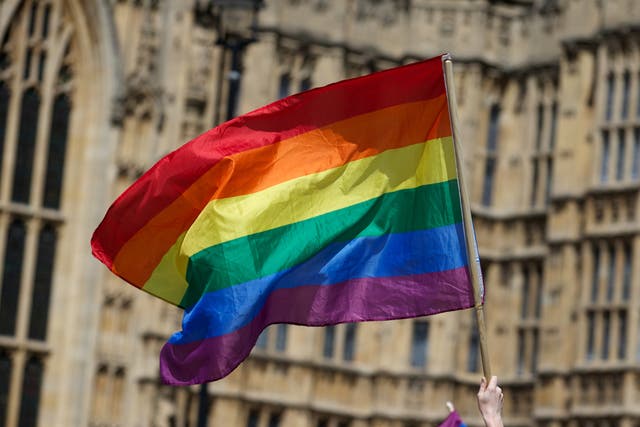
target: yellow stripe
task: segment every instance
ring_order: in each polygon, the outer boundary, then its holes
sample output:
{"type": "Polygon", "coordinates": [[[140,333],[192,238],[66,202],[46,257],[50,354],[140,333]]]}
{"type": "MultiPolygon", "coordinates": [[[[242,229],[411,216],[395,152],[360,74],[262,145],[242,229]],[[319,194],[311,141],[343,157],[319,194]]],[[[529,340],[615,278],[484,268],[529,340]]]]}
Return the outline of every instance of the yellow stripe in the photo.
{"type": "Polygon", "coordinates": [[[386,151],[378,155],[347,163],[343,166],[284,182],[253,194],[213,200],[206,206],[188,231],[182,244],[181,253],[188,257],[208,247],[241,237],[297,222],[378,197],[382,194],[448,180],[456,177],[455,165],[451,136],[432,140],[428,142],[386,151]]]}
{"type": "Polygon", "coordinates": [[[445,137],[414,145],[384,152],[378,155],[351,162],[343,166],[285,182],[253,194],[213,200],[208,204],[187,232],[183,233],[164,256],[143,287],[145,291],[178,305],[187,289],[186,274],[189,257],[208,247],[243,236],[260,232],[303,220],[372,199],[386,193],[450,180],[456,177],[455,162],[451,137],[445,137]]]}
{"type": "Polygon", "coordinates": [[[180,254],[180,248],[186,234],[186,232],[181,234],[175,244],[165,253],[160,262],[142,288],[146,292],[159,297],[178,306],[186,291],[188,284],[186,280],[186,274],[188,262],[188,257],[180,254]]]}

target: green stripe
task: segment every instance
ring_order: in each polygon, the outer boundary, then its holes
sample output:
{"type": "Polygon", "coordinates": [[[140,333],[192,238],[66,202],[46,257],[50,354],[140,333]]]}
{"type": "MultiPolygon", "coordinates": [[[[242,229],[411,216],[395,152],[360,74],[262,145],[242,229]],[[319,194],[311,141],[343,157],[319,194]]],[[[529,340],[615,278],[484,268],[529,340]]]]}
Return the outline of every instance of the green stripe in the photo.
{"type": "Polygon", "coordinates": [[[190,257],[187,272],[188,287],[180,306],[191,307],[202,294],[249,281],[293,267],[301,263],[330,243],[348,241],[357,237],[374,236],[434,228],[461,222],[457,179],[385,194],[377,198],[328,213],[306,220],[229,241],[204,249],[190,257]]]}

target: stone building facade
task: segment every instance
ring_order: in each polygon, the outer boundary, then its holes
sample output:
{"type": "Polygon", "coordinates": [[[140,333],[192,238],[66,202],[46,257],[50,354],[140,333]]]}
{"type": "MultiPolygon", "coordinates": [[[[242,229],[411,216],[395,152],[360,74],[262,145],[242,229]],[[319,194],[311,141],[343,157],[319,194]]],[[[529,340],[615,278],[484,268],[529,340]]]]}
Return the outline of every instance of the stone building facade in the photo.
{"type": "MultiPolygon", "coordinates": [[[[487,289],[487,317],[491,362],[505,389],[505,420],[509,426],[640,427],[640,111],[640,2],[629,0],[270,0],[262,2],[199,0],[0,0],[0,426],[196,426],[200,389],[163,387],[158,380],[158,353],[170,333],[180,329],[181,312],[121,282],[90,256],[89,237],[110,203],[151,164],[177,146],[225,119],[298,91],[451,51],[454,57],[466,173],[487,289]]],[[[445,400],[453,401],[469,425],[480,425],[474,398],[481,373],[473,313],[464,311],[418,319],[309,328],[279,325],[267,328],[250,358],[227,378],[207,386],[209,426],[272,427],[433,427],[446,416],[445,400]]]]}

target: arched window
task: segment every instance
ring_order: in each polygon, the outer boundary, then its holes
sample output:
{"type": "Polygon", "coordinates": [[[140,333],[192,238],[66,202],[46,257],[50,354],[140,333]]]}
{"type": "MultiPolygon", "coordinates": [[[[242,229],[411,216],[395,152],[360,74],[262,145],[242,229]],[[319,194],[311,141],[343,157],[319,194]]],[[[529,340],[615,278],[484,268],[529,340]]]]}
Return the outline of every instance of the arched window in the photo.
{"type": "Polygon", "coordinates": [[[3,266],[2,285],[2,290],[0,298],[0,335],[13,335],[15,332],[17,308],[20,289],[25,242],[26,230],[24,222],[20,219],[16,219],[10,224],[5,245],[5,253],[3,266]]]}
{"type": "Polygon", "coordinates": [[[0,194],[0,334],[6,336],[0,345],[0,427],[5,423],[5,406],[9,400],[16,403],[16,425],[33,427],[37,424],[40,391],[45,373],[47,352],[56,350],[46,345],[48,319],[52,310],[50,306],[59,230],[65,223],[64,212],[59,212],[63,195],[63,180],[68,139],[73,121],[72,109],[76,91],[74,76],[77,51],[75,38],[77,33],[65,0],[21,0],[16,7],[2,7],[8,26],[0,28],[0,173],[4,180],[0,194]],[[5,354],[10,352],[15,363],[13,367],[5,354]],[[5,342],[11,343],[6,349],[5,342]]]}

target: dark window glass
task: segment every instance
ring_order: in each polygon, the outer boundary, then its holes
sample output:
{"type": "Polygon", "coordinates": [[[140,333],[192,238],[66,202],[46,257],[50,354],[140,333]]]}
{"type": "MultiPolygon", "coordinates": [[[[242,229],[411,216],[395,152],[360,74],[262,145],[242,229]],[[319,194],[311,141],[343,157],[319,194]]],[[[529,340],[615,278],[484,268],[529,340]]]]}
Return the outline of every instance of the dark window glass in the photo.
{"type": "Polygon", "coordinates": [[[542,139],[544,124],[544,108],[543,104],[539,104],[536,111],[537,119],[536,137],[535,141],[535,145],[536,151],[540,151],[542,144],[542,139]]]}
{"type": "Polygon", "coordinates": [[[350,427],[351,424],[350,421],[343,420],[338,422],[337,427],[350,427]]]}
{"type": "Polygon", "coordinates": [[[269,427],[279,427],[280,425],[281,417],[281,413],[271,413],[269,417],[268,426],[269,427]]]}
{"type": "Polygon", "coordinates": [[[280,76],[279,86],[278,91],[278,98],[281,99],[287,97],[290,93],[290,82],[291,84],[290,75],[286,73],[280,76]]]}
{"type": "Polygon", "coordinates": [[[33,339],[45,340],[51,291],[51,285],[55,254],[56,242],[56,233],[52,226],[47,225],[41,231],[39,236],[38,247],[37,260],[31,306],[31,310],[29,326],[29,337],[33,339]]]}
{"type": "Polygon", "coordinates": [[[71,106],[67,95],[58,95],[54,102],[52,120],[49,141],[49,147],[46,172],[44,186],[43,205],[46,207],[56,209],[60,207],[60,199],[64,169],[69,120],[71,106]]]}
{"type": "Polygon", "coordinates": [[[6,131],[7,122],[7,118],[10,100],[10,91],[6,84],[0,81],[0,174],[2,170],[2,163],[4,155],[4,143],[6,131]]]}
{"type": "Polygon", "coordinates": [[[636,128],[634,130],[634,141],[633,150],[632,167],[632,171],[631,173],[632,179],[637,179],[640,175],[640,129],[636,128]]]}
{"type": "Polygon", "coordinates": [[[250,409],[247,419],[247,427],[258,427],[259,421],[259,411],[256,409],[252,409],[251,411],[250,409]]]}
{"type": "Polygon", "coordinates": [[[12,368],[12,361],[9,355],[4,351],[0,351],[0,426],[5,426],[8,408],[9,390],[12,368]]]}
{"type": "Polygon", "coordinates": [[[489,126],[488,130],[487,145],[487,151],[491,153],[495,153],[497,149],[498,142],[499,128],[499,123],[501,108],[497,105],[493,105],[490,111],[489,126]]]}
{"type": "Polygon", "coordinates": [[[618,149],[616,167],[616,180],[621,181],[624,177],[625,167],[625,158],[626,158],[625,154],[626,148],[625,131],[621,128],[618,132],[618,149]]]}
{"type": "Polygon", "coordinates": [[[631,284],[632,263],[631,262],[632,258],[631,253],[631,248],[629,244],[624,244],[624,251],[623,282],[622,297],[623,301],[628,301],[630,296],[631,284]]]}
{"type": "Polygon", "coordinates": [[[24,59],[23,80],[28,80],[30,76],[31,72],[31,66],[33,54],[33,50],[29,47],[26,52],[26,55],[24,59]]]}
{"type": "Polygon", "coordinates": [[[536,373],[537,369],[538,351],[539,344],[539,340],[538,331],[534,330],[532,334],[532,344],[531,359],[530,361],[531,365],[530,367],[531,373],[536,373]]]}
{"type": "Polygon", "coordinates": [[[28,203],[30,195],[34,153],[40,101],[39,96],[36,90],[32,88],[25,92],[22,102],[22,106],[19,135],[13,180],[12,200],[16,202],[28,203]]]}
{"type": "Polygon", "coordinates": [[[46,58],[47,56],[45,51],[41,51],[39,60],[38,69],[38,80],[42,82],[43,81],[46,62],[46,58]]]}
{"type": "Polygon", "coordinates": [[[531,206],[536,206],[538,197],[538,188],[539,172],[539,168],[538,159],[534,158],[532,162],[532,185],[531,198],[530,202],[531,206]]]}
{"type": "Polygon", "coordinates": [[[42,32],[43,38],[47,38],[48,34],[49,26],[49,18],[51,10],[51,6],[50,4],[46,4],[44,10],[43,17],[43,21],[42,32]]]}
{"type": "Polygon", "coordinates": [[[606,361],[609,357],[610,343],[610,314],[607,310],[603,313],[602,332],[602,339],[601,358],[606,361]]]}
{"type": "Polygon", "coordinates": [[[549,146],[552,155],[555,148],[556,138],[557,117],[558,111],[557,102],[554,101],[551,108],[551,118],[550,141],[549,146]]]}
{"type": "Polygon", "coordinates": [[[545,205],[548,205],[550,199],[553,179],[553,160],[550,156],[546,161],[546,172],[545,195],[545,205]]]}
{"type": "Polygon", "coordinates": [[[618,334],[618,348],[617,354],[619,360],[625,359],[626,355],[627,331],[627,316],[626,311],[623,310],[619,312],[619,321],[618,325],[619,329],[618,334]]]}
{"type": "Polygon", "coordinates": [[[605,117],[607,121],[611,120],[613,112],[613,101],[615,85],[615,78],[613,74],[609,74],[607,78],[607,82],[606,91],[607,91],[606,98],[605,113],[605,117]]]}
{"type": "Polygon", "coordinates": [[[312,87],[312,83],[310,77],[305,77],[307,78],[302,79],[300,85],[300,91],[304,91],[308,90],[312,87]]]}
{"type": "Polygon", "coordinates": [[[630,88],[630,73],[626,70],[623,76],[623,87],[622,100],[621,117],[624,121],[628,116],[630,88]]]}
{"type": "Polygon", "coordinates": [[[335,333],[336,329],[335,325],[329,325],[324,328],[324,332],[325,332],[324,336],[323,353],[324,358],[331,359],[334,355],[335,337],[335,333]]]}
{"type": "Polygon", "coordinates": [[[586,356],[587,360],[594,360],[595,332],[595,316],[594,312],[587,312],[587,347],[586,356]]]}
{"type": "Polygon", "coordinates": [[[33,35],[35,31],[36,20],[37,14],[37,8],[38,4],[35,0],[32,4],[30,12],[29,27],[29,36],[33,35]]]}
{"type": "Polygon", "coordinates": [[[321,418],[317,420],[316,427],[328,427],[329,423],[328,419],[326,418],[321,418]]]}
{"type": "Polygon", "coordinates": [[[523,276],[522,292],[521,301],[521,318],[526,319],[529,315],[528,310],[529,306],[530,290],[530,273],[528,268],[524,267],[522,272],[523,276]]]}
{"type": "Polygon", "coordinates": [[[268,329],[266,329],[262,331],[257,340],[255,346],[256,347],[263,350],[267,348],[268,340],[268,329]]]}
{"type": "Polygon", "coordinates": [[[231,46],[231,69],[228,76],[229,89],[227,103],[227,121],[235,117],[237,113],[237,107],[239,103],[241,90],[242,68],[242,61],[243,47],[239,42],[231,46]]]}
{"type": "Polygon", "coordinates": [[[491,157],[486,159],[484,181],[483,185],[482,204],[485,206],[490,206],[492,201],[492,195],[494,182],[495,166],[495,159],[491,157]]]}
{"type": "Polygon", "coordinates": [[[524,373],[525,359],[525,335],[523,330],[519,330],[517,338],[517,374],[520,375],[524,373]]]}
{"type": "Polygon", "coordinates": [[[9,226],[5,248],[4,267],[2,285],[2,291],[0,299],[0,334],[7,335],[13,335],[15,331],[17,309],[20,284],[21,280],[26,231],[24,223],[20,220],[14,220],[9,226]]]}
{"type": "Polygon", "coordinates": [[[592,281],[591,294],[591,302],[597,302],[598,298],[600,269],[600,249],[597,244],[592,247],[593,267],[592,281]]]}
{"type": "Polygon", "coordinates": [[[615,252],[615,248],[612,244],[608,248],[608,266],[607,289],[606,298],[608,302],[612,301],[614,293],[615,279],[615,269],[616,261],[615,252]]]}
{"type": "Polygon", "coordinates": [[[537,276],[537,291],[535,305],[535,315],[536,319],[539,319],[541,315],[542,302],[543,288],[544,279],[543,270],[539,264],[536,268],[537,276]]]}
{"type": "Polygon", "coordinates": [[[413,321],[413,328],[411,350],[411,358],[410,362],[412,367],[425,367],[427,363],[428,351],[429,325],[428,321],[413,321]]]}
{"type": "Polygon", "coordinates": [[[276,350],[279,352],[283,352],[286,350],[287,340],[287,336],[288,328],[286,324],[278,324],[277,326],[276,341],[276,350]]]}
{"type": "Polygon", "coordinates": [[[469,346],[467,362],[467,372],[477,372],[479,365],[479,335],[478,330],[474,322],[475,322],[474,316],[472,314],[472,322],[469,339],[469,346]]]}
{"type": "Polygon", "coordinates": [[[353,361],[355,356],[356,336],[356,332],[357,324],[353,323],[349,323],[345,325],[345,331],[343,351],[343,361],[353,361]]]}
{"type": "Polygon", "coordinates": [[[610,144],[609,137],[609,131],[603,131],[602,136],[602,153],[600,173],[600,181],[604,183],[608,181],[609,173],[610,144]]]}
{"type": "Polygon", "coordinates": [[[24,373],[22,389],[19,420],[18,424],[22,427],[35,427],[37,422],[38,415],[40,394],[43,372],[43,365],[40,359],[35,357],[31,357],[26,364],[24,373]]]}

